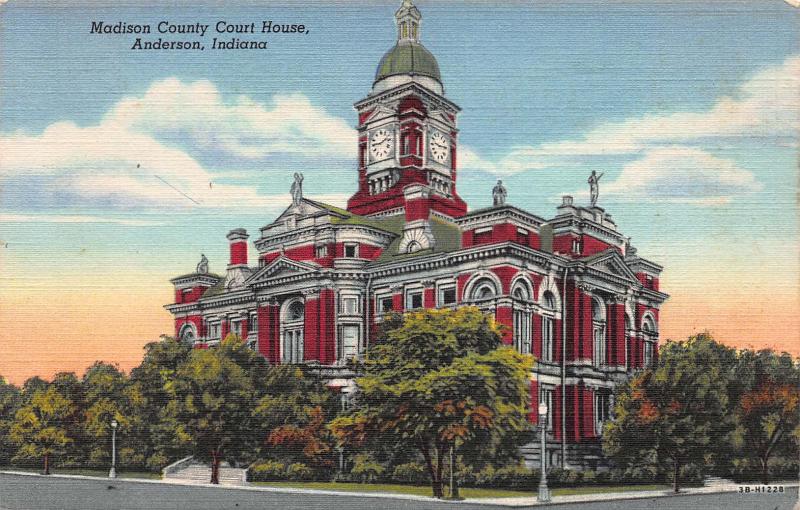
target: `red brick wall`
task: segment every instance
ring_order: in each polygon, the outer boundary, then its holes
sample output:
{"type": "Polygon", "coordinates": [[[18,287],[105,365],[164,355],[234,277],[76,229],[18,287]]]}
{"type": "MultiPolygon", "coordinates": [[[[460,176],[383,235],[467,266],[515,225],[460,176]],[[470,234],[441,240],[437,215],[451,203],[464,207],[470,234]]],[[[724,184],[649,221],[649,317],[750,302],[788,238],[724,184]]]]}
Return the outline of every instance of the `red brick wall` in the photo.
{"type": "Polygon", "coordinates": [[[518,269],[511,266],[500,266],[491,268],[491,271],[496,274],[499,278],[501,282],[502,286],[501,292],[504,294],[510,294],[510,289],[511,281],[518,271],[518,269]]]}
{"type": "Polygon", "coordinates": [[[320,301],[318,297],[311,299],[306,299],[305,303],[304,328],[304,360],[320,360],[320,328],[321,324],[319,311],[320,305],[320,301]]]}
{"type": "Polygon", "coordinates": [[[506,326],[502,339],[503,343],[507,345],[513,344],[513,314],[512,307],[508,306],[498,306],[495,313],[496,320],[497,322],[506,326]]]}
{"type": "Polygon", "coordinates": [[[319,343],[319,361],[324,364],[330,364],[336,361],[336,340],[335,319],[336,315],[335,302],[335,294],[333,289],[323,289],[320,291],[319,304],[319,320],[320,324],[319,343]]]}
{"type": "Polygon", "coordinates": [[[268,305],[258,307],[258,338],[259,352],[271,363],[275,364],[280,362],[279,334],[279,309],[278,305],[268,305]]]}
{"type": "Polygon", "coordinates": [[[247,241],[238,241],[230,244],[230,264],[236,265],[243,264],[247,264],[248,261],[247,248],[248,250],[247,241]]]}
{"type": "Polygon", "coordinates": [[[203,320],[201,315],[194,315],[175,319],[175,337],[178,338],[180,333],[181,328],[187,323],[193,323],[197,332],[198,338],[205,335],[204,325],[203,320]]]}

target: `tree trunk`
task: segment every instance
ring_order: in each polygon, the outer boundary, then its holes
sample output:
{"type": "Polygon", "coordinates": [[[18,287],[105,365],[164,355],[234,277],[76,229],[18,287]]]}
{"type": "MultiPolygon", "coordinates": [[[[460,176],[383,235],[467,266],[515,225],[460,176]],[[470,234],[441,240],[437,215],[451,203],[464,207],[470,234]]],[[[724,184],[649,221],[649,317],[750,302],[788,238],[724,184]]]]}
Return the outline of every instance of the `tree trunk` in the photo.
{"type": "Polygon", "coordinates": [[[768,456],[760,458],[761,466],[761,481],[763,485],[769,485],[769,477],[768,456]]]}
{"type": "Polygon", "coordinates": [[[440,499],[443,497],[442,484],[440,476],[441,472],[437,473],[434,468],[428,444],[421,440],[420,439],[419,446],[426,463],[431,481],[431,485],[434,498],[440,499]]]}
{"type": "Polygon", "coordinates": [[[679,492],[679,475],[680,465],[677,459],[674,461],[673,482],[673,490],[674,494],[679,492]]]}
{"type": "Polygon", "coordinates": [[[49,454],[45,454],[44,457],[44,475],[49,475],[50,471],[49,454]]]}
{"type": "Polygon", "coordinates": [[[210,484],[219,484],[219,468],[220,460],[218,455],[216,451],[212,451],[211,477],[210,484]]]}

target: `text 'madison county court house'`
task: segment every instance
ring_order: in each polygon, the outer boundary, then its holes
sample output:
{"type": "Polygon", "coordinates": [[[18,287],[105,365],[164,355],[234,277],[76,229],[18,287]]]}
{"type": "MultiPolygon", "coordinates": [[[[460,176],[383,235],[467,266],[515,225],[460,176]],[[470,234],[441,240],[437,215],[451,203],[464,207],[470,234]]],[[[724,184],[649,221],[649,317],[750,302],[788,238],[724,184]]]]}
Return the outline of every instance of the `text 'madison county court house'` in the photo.
{"type": "MultiPolygon", "coordinates": [[[[395,13],[398,30],[397,44],[380,60],[371,92],[354,105],[358,115],[358,187],[344,210],[302,196],[302,175],[295,174],[291,205],[273,222],[263,227],[253,245],[258,253],[258,267],[248,267],[249,234],[242,228],[229,232],[230,258],[225,276],[209,273],[205,256],[195,273],[174,278],[175,303],[165,306],[174,315],[176,337],[201,348],[213,345],[233,331],[273,364],[302,363],[315,366],[333,388],[352,389],[354,374],[346,361],[361,355],[373,339],[382,317],[391,312],[475,305],[508,327],[504,342],[538,358],[531,375],[531,398],[549,403],[547,458],[555,465],[594,467],[600,459],[599,436],[610,409],[613,386],[654,361],[657,355],[659,307],[669,296],[659,291],[660,266],[639,256],[607,212],[597,206],[597,176],[591,176],[592,204],[585,208],[566,195],[552,217],[543,217],[505,203],[506,191],[500,182],[493,191],[494,206],[471,211],[457,193],[458,106],[445,96],[437,60],[420,42],[420,11],[408,0],[395,13]]],[[[523,449],[529,462],[538,457],[539,447],[533,444],[523,449]]],[[[537,420],[537,405],[531,405],[531,420],[537,420]]]]}

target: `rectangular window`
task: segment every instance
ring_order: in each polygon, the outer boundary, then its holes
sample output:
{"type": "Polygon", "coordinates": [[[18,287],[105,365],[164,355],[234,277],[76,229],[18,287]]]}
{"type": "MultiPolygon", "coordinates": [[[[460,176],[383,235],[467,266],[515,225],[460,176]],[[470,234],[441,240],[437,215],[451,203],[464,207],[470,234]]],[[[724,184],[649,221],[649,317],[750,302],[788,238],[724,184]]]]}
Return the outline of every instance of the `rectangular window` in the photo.
{"type": "Polygon", "coordinates": [[[582,244],[581,240],[577,239],[574,239],[572,245],[572,249],[573,253],[578,254],[582,253],[582,244]]]}
{"type": "Polygon", "coordinates": [[[644,341],[644,367],[650,367],[653,363],[653,344],[648,341],[644,341]]]}
{"type": "Polygon", "coordinates": [[[423,293],[420,289],[419,291],[409,291],[407,295],[406,304],[406,309],[418,309],[423,307],[423,293]]]}
{"type": "Polygon", "coordinates": [[[542,316],[542,360],[549,362],[554,360],[554,320],[552,317],[542,316]]]}
{"type": "Polygon", "coordinates": [[[342,296],[340,303],[340,313],[347,315],[357,315],[359,312],[359,296],[349,296],[342,296]]]}
{"type": "Polygon", "coordinates": [[[258,328],[258,318],[257,313],[253,312],[255,313],[250,313],[249,317],[248,326],[248,336],[257,336],[258,328]]]}
{"type": "Polygon", "coordinates": [[[320,246],[316,246],[316,258],[324,258],[328,256],[328,252],[327,245],[318,245],[320,246]]]}
{"type": "Polygon", "coordinates": [[[344,361],[358,357],[360,350],[360,327],[357,325],[343,325],[340,330],[340,339],[339,360],[344,361]]]}
{"type": "Polygon", "coordinates": [[[605,363],[605,328],[601,325],[594,325],[593,365],[597,367],[602,367],[605,363]]]}
{"type": "Polygon", "coordinates": [[[439,288],[439,306],[444,306],[451,305],[456,303],[456,286],[444,286],[439,288]]]}
{"type": "Polygon", "coordinates": [[[530,348],[531,336],[530,320],[531,318],[530,313],[523,310],[514,310],[513,325],[513,339],[515,347],[521,354],[530,354],[531,350],[530,348]]]}
{"type": "Polygon", "coordinates": [[[286,330],[284,333],[282,349],[282,362],[286,364],[301,363],[304,356],[303,333],[303,329],[295,329],[291,330],[286,330]]]}
{"type": "Polygon", "coordinates": [[[391,312],[393,309],[393,298],[390,296],[386,297],[382,297],[378,299],[379,307],[379,314],[385,314],[391,312]]]}
{"type": "Polygon", "coordinates": [[[553,395],[554,392],[552,387],[543,386],[539,392],[539,403],[542,404],[542,403],[547,404],[548,410],[547,414],[546,427],[547,431],[553,431],[553,417],[554,415],[553,400],[554,402],[553,395]]]}
{"type": "Polygon", "coordinates": [[[240,320],[236,320],[231,322],[231,333],[233,333],[241,337],[242,331],[242,323],[240,320]]]}
{"type": "Polygon", "coordinates": [[[344,257],[349,258],[354,258],[358,257],[358,249],[357,251],[358,245],[355,243],[345,243],[344,246],[344,257]]]}
{"type": "Polygon", "coordinates": [[[208,339],[212,340],[216,340],[220,339],[221,332],[221,328],[220,323],[212,323],[208,325],[208,339]]]}
{"type": "Polygon", "coordinates": [[[609,417],[609,394],[604,392],[596,391],[594,394],[594,404],[595,426],[595,434],[598,436],[602,435],[603,428],[605,421],[607,421],[609,417]]]}

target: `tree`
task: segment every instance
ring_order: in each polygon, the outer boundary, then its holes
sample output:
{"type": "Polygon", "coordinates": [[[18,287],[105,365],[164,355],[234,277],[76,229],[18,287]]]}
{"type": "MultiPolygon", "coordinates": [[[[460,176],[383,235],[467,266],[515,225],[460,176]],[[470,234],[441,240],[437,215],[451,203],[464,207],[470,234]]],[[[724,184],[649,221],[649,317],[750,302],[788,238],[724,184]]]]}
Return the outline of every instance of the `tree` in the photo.
{"type": "Polygon", "coordinates": [[[4,378],[0,375],[0,465],[7,465],[13,456],[15,448],[9,437],[9,432],[13,423],[13,419],[20,404],[21,400],[20,390],[15,386],[6,382],[4,378]]]}
{"type": "Polygon", "coordinates": [[[75,411],[75,407],[72,401],[57,391],[53,385],[45,389],[37,390],[28,403],[23,406],[16,412],[14,421],[10,430],[10,437],[19,447],[17,457],[43,458],[43,474],[50,474],[50,459],[52,455],[62,453],[67,445],[72,441],[68,435],[66,424],[75,411]]]}
{"type": "Polygon", "coordinates": [[[727,348],[718,344],[706,333],[689,338],[686,342],[668,342],[661,351],[658,366],[634,376],[629,382],[618,387],[616,393],[615,419],[607,424],[603,436],[604,451],[620,466],[655,469],[659,466],[671,466],[674,493],[679,492],[680,470],[688,464],[703,464],[708,456],[724,439],[730,425],[724,418],[727,410],[727,399],[728,370],[721,360],[727,348]]]}
{"type": "Polygon", "coordinates": [[[110,462],[111,450],[110,440],[111,436],[110,422],[114,418],[119,424],[118,436],[123,445],[128,437],[128,433],[130,421],[126,411],[126,395],[125,390],[128,385],[128,378],[114,365],[96,361],[85,373],[82,380],[84,390],[83,413],[83,428],[85,439],[82,446],[87,452],[87,457],[90,464],[95,466],[106,465],[110,462]]]}
{"type": "Polygon", "coordinates": [[[129,421],[125,428],[128,442],[139,445],[139,454],[148,468],[156,470],[161,469],[172,461],[186,456],[190,453],[186,442],[181,440],[174,419],[168,412],[168,402],[173,398],[165,386],[174,379],[179,366],[186,361],[191,351],[190,347],[172,338],[166,338],[162,341],[152,342],[145,346],[145,355],[140,365],[131,370],[129,387],[125,389],[127,406],[126,411],[129,421]]]}
{"type": "Polygon", "coordinates": [[[361,368],[364,376],[357,379],[358,391],[355,411],[332,421],[331,428],[341,440],[357,445],[372,441],[394,444],[396,449],[417,448],[424,457],[434,496],[442,498],[444,460],[451,446],[457,446],[460,453],[489,458],[495,456],[506,441],[528,431],[527,410],[529,402],[528,375],[533,359],[501,344],[501,328],[492,317],[481,313],[476,307],[464,307],[456,310],[427,310],[407,314],[384,329],[376,344],[369,349],[361,368]]]}
{"type": "Polygon", "coordinates": [[[308,463],[318,468],[326,468],[332,465],[331,456],[334,442],[330,432],[326,427],[327,423],[336,413],[338,400],[331,391],[321,386],[320,381],[309,378],[299,366],[272,366],[265,380],[265,394],[259,401],[254,413],[265,435],[265,445],[270,449],[265,452],[268,457],[285,459],[289,456],[293,461],[308,463]]]}
{"type": "Polygon", "coordinates": [[[795,439],[791,435],[800,424],[800,389],[794,385],[777,383],[769,381],[758,388],[745,394],[737,409],[737,413],[746,453],[756,458],[760,464],[761,472],[761,480],[763,484],[769,484],[769,459],[777,449],[791,450],[795,439]]]}
{"type": "Polygon", "coordinates": [[[167,381],[166,388],[173,398],[168,404],[168,414],[174,420],[179,436],[192,445],[196,456],[202,459],[211,459],[211,484],[219,484],[219,468],[223,458],[234,460],[257,444],[259,425],[252,412],[257,400],[257,394],[251,373],[236,362],[244,360],[250,365],[266,367],[265,363],[255,358],[256,354],[248,350],[237,336],[229,335],[217,348],[192,350],[185,362],[178,367],[173,381],[167,381]]]}

